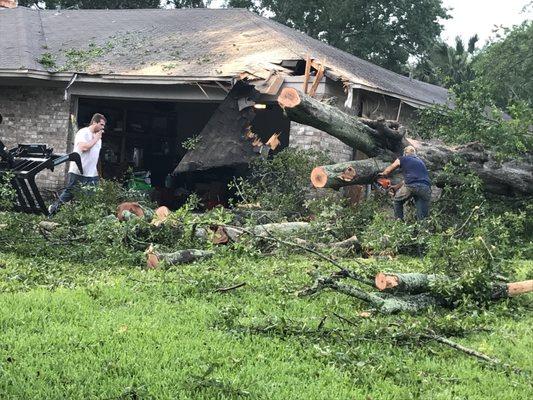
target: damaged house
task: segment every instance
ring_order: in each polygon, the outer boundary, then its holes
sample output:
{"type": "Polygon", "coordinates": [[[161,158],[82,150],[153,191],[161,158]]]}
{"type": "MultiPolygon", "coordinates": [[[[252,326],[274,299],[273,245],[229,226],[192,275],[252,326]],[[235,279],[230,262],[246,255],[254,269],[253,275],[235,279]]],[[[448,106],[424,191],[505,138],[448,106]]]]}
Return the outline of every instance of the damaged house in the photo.
{"type": "MultiPolygon", "coordinates": [[[[171,205],[175,187],[187,186],[196,191],[204,191],[214,205],[224,197],[225,183],[230,176],[241,174],[252,157],[278,151],[288,146],[327,151],[335,162],[348,161],[357,156],[352,149],[328,134],[293,122],[286,118],[276,99],[281,89],[291,87],[347,107],[353,115],[397,120],[407,127],[416,117],[416,110],[434,104],[446,104],[448,93],[446,89],[408,78],[369,63],[292,29],[243,9],[55,10],[36,10],[15,6],[14,2],[3,1],[15,7],[0,9],[0,138],[8,148],[20,143],[45,143],[59,153],[71,152],[75,131],[86,124],[95,112],[103,113],[108,120],[100,158],[100,174],[105,178],[123,178],[127,171],[147,171],[160,201],[171,205]]],[[[64,184],[65,170],[63,166],[52,173],[43,173],[38,182],[43,189],[55,190],[64,184]]]]}

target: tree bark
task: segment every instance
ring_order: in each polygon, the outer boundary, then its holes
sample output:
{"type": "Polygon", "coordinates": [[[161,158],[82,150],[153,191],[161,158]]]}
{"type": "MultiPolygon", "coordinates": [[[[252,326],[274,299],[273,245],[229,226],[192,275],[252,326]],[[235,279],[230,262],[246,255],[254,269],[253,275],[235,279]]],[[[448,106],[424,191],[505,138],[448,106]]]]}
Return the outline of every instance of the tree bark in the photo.
{"type": "Polygon", "coordinates": [[[431,285],[439,280],[449,280],[449,278],[437,275],[418,273],[381,273],[376,274],[375,281],[375,285],[378,290],[382,291],[407,293],[414,294],[428,292],[431,285]]]}
{"type": "Polygon", "coordinates": [[[303,296],[313,294],[325,288],[329,288],[336,291],[366,302],[383,314],[392,314],[402,312],[415,313],[433,306],[442,305],[439,300],[432,296],[424,293],[415,295],[393,296],[383,297],[377,294],[364,291],[354,286],[344,284],[339,282],[333,277],[318,277],[313,286],[299,293],[299,296],[303,296]]]}
{"type": "Polygon", "coordinates": [[[466,145],[451,147],[436,143],[423,142],[405,138],[395,124],[384,120],[375,121],[354,117],[333,106],[318,101],[291,88],[285,88],[277,99],[291,120],[323,130],[350,146],[361,151],[371,158],[367,160],[360,160],[327,166],[319,166],[312,171],[311,180],[316,187],[337,188],[350,185],[372,183],[379,172],[401,154],[404,147],[410,145],[415,147],[419,156],[433,173],[432,180],[438,187],[448,183],[461,183],[443,179],[444,175],[440,173],[446,164],[457,158],[464,161],[466,171],[474,173],[481,179],[487,192],[508,195],[533,195],[533,167],[531,160],[499,162],[478,143],[471,143],[466,145]],[[350,166],[354,171],[346,171],[350,166]]]}
{"type": "MultiPolygon", "coordinates": [[[[450,277],[440,275],[417,273],[386,273],[380,272],[375,277],[375,285],[378,290],[391,293],[400,293],[417,294],[431,291],[431,286],[438,284],[439,282],[450,281],[450,277]]],[[[516,296],[520,294],[533,292],[533,280],[507,283],[494,283],[492,287],[492,299],[498,299],[516,296]]]]}
{"type": "Polygon", "coordinates": [[[354,235],[346,239],[338,242],[328,243],[315,243],[309,242],[303,239],[297,238],[293,238],[293,241],[297,244],[311,248],[322,250],[326,249],[345,250],[353,250],[357,252],[361,252],[362,246],[357,237],[354,235]]]}
{"type": "Polygon", "coordinates": [[[370,159],[357,160],[331,165],[321,166],[315,167],[311,173],[311,181],[314,187],[319,188],[330,188],[337,189],[345,186],[357,184],[368,184],[374,182],[378,174],[390,164],[377,158],[368,158],[370,159]]]}
{"type": "Polygon", "coordinates": [[[161,261],[165,262],[172,265],[192,262],[198,260],[208,258],[214,255],[213,251],[193,249],[187,249],[169,253],[158,252],[151,244],[148,249],[144,252],[147,257],[147,269],[154,269],[158,267],[161,261]]]}
{"type": "Polygon", "coordinates": [[[285,111],[288,117],[292,120],[299,123],[311,126],[329,133],[343,142],[350,146],[360,150],[369,156],[375,156],[388,152],[386,148],[381,147],[375,137],[377,132],[354,117],[343,112],[339,109],[325,104],[309,96],[303,94],[292,88],[284,88],[278,98],[278,103],[285,111]]]}

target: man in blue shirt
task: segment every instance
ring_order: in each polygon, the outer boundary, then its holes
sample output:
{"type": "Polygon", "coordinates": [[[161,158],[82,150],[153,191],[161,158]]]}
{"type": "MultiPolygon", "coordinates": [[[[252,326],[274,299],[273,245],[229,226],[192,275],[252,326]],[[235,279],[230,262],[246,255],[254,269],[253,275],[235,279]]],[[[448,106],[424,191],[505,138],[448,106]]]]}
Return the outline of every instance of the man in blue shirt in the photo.
{"type": "Polygon", "coordinates": [[[429,205],[431,197],[431,184],[426,166],[422,160],[417,157],[415,148],[411,145],[404,148],[404,155],[396,160],[383,171],[380,175],[387,176],[393,171],[399,167],[404,175],[404,185],[395,193],[393,201],[395,218],[404,220],[404,203],[412,197],[415,201],[417,220],[421,220],[429,216],[429,205]]]}

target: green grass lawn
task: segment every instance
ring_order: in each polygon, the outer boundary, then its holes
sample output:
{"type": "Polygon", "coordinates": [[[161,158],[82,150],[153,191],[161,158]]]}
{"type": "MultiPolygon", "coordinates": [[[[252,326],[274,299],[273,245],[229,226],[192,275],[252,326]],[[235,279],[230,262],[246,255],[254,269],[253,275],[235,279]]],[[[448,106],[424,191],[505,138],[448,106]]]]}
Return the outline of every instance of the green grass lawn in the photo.
{"type": "MultiPolygon", "coordinates": [[[[211,260],[161,271],[143,271],[139,265],[107,265],[102,260],[75,265],[38,257],[28,258],[11,253],[0,253],[0,399],[149,399],[153,398],[200,399],[227,398],[292,399],[528,399],[532,394],[533,349],[531,295],[498,303],[488,310],[435,310],[416,316],[358,316],[366,305],[338,293],[326,292],[306,298],[296,298],[295,292],[311,282],[305,271],[318,263],[325,271],[331,267],[304,256],[254,257],[225,251],[211,260]],[[438,343],[408,338],[423,326],[439,327],[454,326],[457,332],[451,339],[519,368],[521,373],[490,365],[438,343]],[[216,288],[229,286],[246,281],[246,286],[226,293],[215,293],[216,288]],[[349,323],[334,315],[349,319],[349,323]]],[[[532,263],[525,262],[520,269],[530,275],[532,263]]],[[[345,260],[346,265],[356,267],[352,261],[345,260]]]]}

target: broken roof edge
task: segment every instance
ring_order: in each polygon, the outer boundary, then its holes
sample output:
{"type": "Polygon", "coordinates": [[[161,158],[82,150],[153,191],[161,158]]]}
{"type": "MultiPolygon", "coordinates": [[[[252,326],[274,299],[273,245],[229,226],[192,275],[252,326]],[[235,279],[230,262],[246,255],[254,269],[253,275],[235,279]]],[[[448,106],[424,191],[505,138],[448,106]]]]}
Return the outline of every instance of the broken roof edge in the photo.
{"type": "MultiPolygon", "coordinates": [[[[232,86],[239,80],[243,80],[241,76],[185,76],[133,75],[111,74],[89,74],[81,72],[53,72],[27,69],[25,70],[0,70],[0,78],[28,78],[38,80],[61,82],[69,82],[75,74],[77,82],[98,83],[141,84],[160,84],[164,85],[183,84],[193,84],[197,82],[211,82],[228,83],[232,86]]],[[[423,108],[443,103],[429,103],[374,87],[355,82],[335,72],[334,75],[329,77],[336,81],[343,79],[354,89],[362,89],[367,91],[386,95],[403,101],[416,108],[423,108]]],[[[255,82],[248,82],[251,84],[258,85],[259,81],[264,82],[264,79],[259,79],[255,82]]],[[[303,83],[304,76],[293,75],[291,80],[301,77],[303,83]]],[[[451,104],[448,99],[447,104],[451,104]]],[[[242,73],[246,74],[246,70],[242,73]]]]}
{"type": "Polygon", "coordinates": [[[361,89],[367,91],[385,95],[394,98],[398,99],[416,108],[423,108],[436,105],[446,105],[450,106],[452,104],[449,97],[446,103],[442,103],[434,102],[432,103],[426,102],[406,96],[391,92],[381,89],[350,81],[346,80],[353,89],[361,89]]]}

